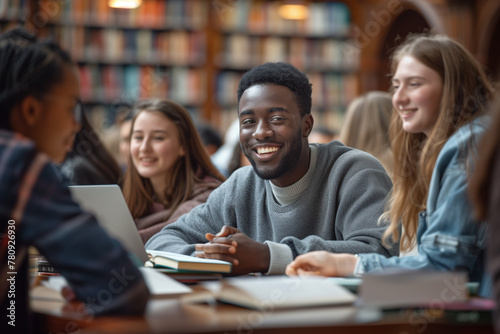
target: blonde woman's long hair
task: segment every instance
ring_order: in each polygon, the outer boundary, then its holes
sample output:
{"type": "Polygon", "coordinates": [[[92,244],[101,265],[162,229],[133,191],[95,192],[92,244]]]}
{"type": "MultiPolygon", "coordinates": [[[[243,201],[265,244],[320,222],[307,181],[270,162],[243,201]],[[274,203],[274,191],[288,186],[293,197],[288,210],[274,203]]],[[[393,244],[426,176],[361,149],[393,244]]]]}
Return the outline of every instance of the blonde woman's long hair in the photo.
{"type": "Polygon", "coordinates": [[[437,121],[428,137],[422,133],[411,133],[403,131],[402,122],[397,112],[393,111],[389,130],[394,158],[393,189],[389,202],[387,211],[381,216],[380,221],[389,221],[390,225],[383,235],[384,244],[399,240],[399,225],[404,224],[400,242],[400,251],[407,251],[415,247],[419,212],[425,210],[431,176],[439,153],[446,142],[458,128],[473,121],[477,117],[485,113],[488,103],[494,92],[493,86],[478,61],[459,43],[445,36],[412,35],[400,46],[394,52],[391,61],[391,72],[393,76],[400,61],[404,56],[411,56],[438,73],[443,81],[443,93],[441,99],[439,114],[437,121]]]}
{"type": "Polygon", "coordinates": [[[391,96],[388,92],[374,91],[357,98],[349,104],[339,137],[340,141],[347,146],[362,150],[371,154],[381,162],[389,175],[392,175],[393,166],[393,154],[390,146],[389,131],[389,126],[392,110],[392,103],[391,96]]]}
{"type": "MultiPolygon", "coordinates": [[[[171,175],[165,176],[170,180],[165,195],[166,200],[164,204],[174,212],[177,207],[191,196],[194,185],[202,180],[204,176],[210,175],[221,181],[226,179],[212,163],[208,154],[205,149],[187,110],[181,106],[171,101],[156,99],[139,101],[134,107],[134,116],[131,126],[133,130],[138,115],[144,112],[159,112],[175,124],[178,131],[180,143],[186,154],[178,159],[171,175]]],[[[150,180],[141,176],[131,159],[126,172],[123,187],[124,196],[134,218],[140,218],[150,213],[154,200],[154,191],[150,180]]]]}

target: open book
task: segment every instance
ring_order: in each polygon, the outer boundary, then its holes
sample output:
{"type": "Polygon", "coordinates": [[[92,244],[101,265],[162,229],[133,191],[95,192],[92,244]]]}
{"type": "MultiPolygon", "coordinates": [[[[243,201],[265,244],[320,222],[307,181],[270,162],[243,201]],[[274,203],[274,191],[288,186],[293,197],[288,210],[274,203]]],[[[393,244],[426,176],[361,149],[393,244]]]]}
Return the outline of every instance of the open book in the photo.
{"type": "Polygon", "coordinates": [[[230,273],[232,269],[232,264],[229,262],[211,259],[207,259],[169,252],[152,250],[145,250],[148,254],[149,260],[146,264],[146,266],[155,267],[164,267],[174,269],[179,271],[194,272],[225,273],[230,273]]]}
{"type": "Polygon", "coordinates": [[[331,281],[323,277],[299,277],[277,276],[268,276],[254,277],[245,276],[241,277],[227,278],[220,282],[207,282],[202,284],[207,288],[212,291],[214,297],[219,301],[249,308],[265,311],[271,311],[275,309],[284,309],[308,307],[332,305],[349,304],[353,303],[357,297],[346,289],[331,281]]]}

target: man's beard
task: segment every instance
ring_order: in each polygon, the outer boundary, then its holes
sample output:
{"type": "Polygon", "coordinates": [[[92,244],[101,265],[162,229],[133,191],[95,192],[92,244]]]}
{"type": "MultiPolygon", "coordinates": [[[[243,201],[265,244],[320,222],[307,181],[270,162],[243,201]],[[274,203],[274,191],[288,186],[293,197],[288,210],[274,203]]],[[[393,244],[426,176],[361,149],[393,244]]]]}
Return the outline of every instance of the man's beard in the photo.
{"type": "Polygon", "coordinates": [[[270,180],[276,179],[282,176],[288,172],[296,166],[301,154],[303,145],[301,140],[297,140],[294,144],[289,152],[282,158],[277,167],[272,169],[264,168],[261,170],[258,169],[254,160],[246,155],[252,166],[255,172],[259,177],[263,179],[270,180]]]}

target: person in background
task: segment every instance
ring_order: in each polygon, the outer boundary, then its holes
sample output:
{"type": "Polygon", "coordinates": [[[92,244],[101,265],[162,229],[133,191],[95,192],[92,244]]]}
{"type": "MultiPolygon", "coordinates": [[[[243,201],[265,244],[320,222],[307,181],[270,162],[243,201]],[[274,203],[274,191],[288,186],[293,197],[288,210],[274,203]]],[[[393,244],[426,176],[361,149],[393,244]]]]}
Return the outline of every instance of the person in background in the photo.
{"type": "Polygon", "coordinates": [[[250,165],[250,162],[242,151],[239,141],[235,146],[234,149],[233,154],[229,163],[228,168],[229,175],[230,175],[236,170],[241,167],[247,166],[250,165]]]}
{"type": "Polygon", "coordinates": [[[309,137],[309,142],[312,143],[317,143],[321,144],[324,143],[328,143],[336,139],[337,135],[335,131],[331,130],[326,127],[314,127],[309,137]]]}
{"type": "Polygon", "coordinates": [[[398,255],[399,246],[388,249],[382,246],[381,239],[386,226],[377,224],[377,218],[383,211],[392,183],[381,164],[367,153],[347,147],[336,141],[323,145],[308,143],[308,137],[313,127],[314,121],[311,114],[312,90],[308,77],[290,64],[280,62],[265,64],[255,67],[243,75],[237,93],[240,146],[252,166],[242,167],[235,171],[226,182],[212,192],[207,201],[165,228],[150,239],[146,245],[147,249],[168,251],[229,261],[233,264],[232,275],[256,272],[271,274],[283,274],[287,265],[298,255],[311,250],[325,249],[341,253],[379,252],[383,256],[398,255]]]}
{"type": "Polygon", "coordinates": [[[467,179],[473,172],[478,138],[483,134],[488,119],[483,116],[494,93],[493,87],[480,64],[463,46],[448,37],[413,35],[397,48],[392,57],[393,114],[391,120],[390,133],[394,157],[393,190],[388,210],[379,220],[391,222],[384,236],[386,240],[400,240],[398,229],[402,223],[404,227],[401,239],[401,251],[409,250],[416,242],[418,246],[418,255],[412,256],[386,258],[377,254],[359,254],[359,258],[349,254],[334,254],[326,252],[309,253],[299,257],[287,267],[287,275],[316,274],[328,276],[344,276],[381,271],[393,267],[410,269],[463,270],[469,272],[470,280],[480,282],[480,296],[489,296],[491,287],[484,265],[486,229],[473,218],[472,207],[467,195],[467,179]]]}
{"type": "Polygon", "coordinates": [[[104,146],[121,168],[122,174],[125,173],[128,155],[123,156],[123,150],[126,149],[126,144],[124,145],[122,141],[122,136],[126,137],[127,129],[126,122],[131,120],[131,106],[127,104],[113,104],[111,110],[100,108],[93,108],[91,113],[87,114],[89,122],[98,133],[104,146]],[[114,115],[114,117],[109,116],[114,115]]]}
{"type": "Polygon", "coordinates": [[[209,155],[212,156],[222,145],[222,139],[220,135],[217,130],[212,127],[211,125],[203,123],[197,123],[196,126],[197,131],[209,155]]]}
{"type": "Polygon", "coordinates": [[[65,289],[67,298],[85,302],[86,311],[92,315],[113,314],[141,314],[145,308],[150,295],[140,272],[132,262],[124,248],[102,229],[93,215],[83,211],[77,203],[72,200],[67,183],[54,163],[61,163],[72,147],[74,138],[80,127],[79,121],[81,117],[79,81],[77,67],[68,54],[55,43],[47,41],[37,41],[35,37],[23,29],[18,28],[9,31],[0,37],[0,186],[1,270],[0,299],[2,319],[0,326],[0,333],[30,333],[34,331],[28,299],[29,284],[27,248],[33,245],[68,282],[70,289],[65,289]],[[6,292],[11,288],[6,279],[15,280],[15,298],[6,292]],[[11,323],[9,307],[15,307],[15,322],[11,323]],[[95,298],[102,295],[102,291],[110,292],[111,298],[95,298]],[[15,260],[8,256],[14,244],[15,260]]]}
{"type": "MultiPolygon", "coordinates": [[[[71,184],[79,185],[120,184],[122,176],[121,170],[118,164],[112,156],[104,146],[98,134],[91,126],[84,111],[81,109],[81,128],[76,135],[72,150],[68,153],[66,158],[61,167],[61,172],[70,180],[71,184]]],[[[78,108],[82,108],[81,103],[78,108]]]]}
{"type": "Polygon", "coordinates": [[[120,165],[123,172],[125,172],[129,164],[130,160],[130,139],[132,122],[132,118],[125,118],[119,125],[119,136],[120,138],[119,145],[120,165]]]}
{"type": "Polygon", "coordinates": [[[490,109],[492,117],[489,127],[479,144],[479,153],[478,160],[475,172],[471,177],[469,184],[469,194],[474,207],[477,220],[486,221],[489,230],[488,237],[488,251],[487,262],[489,271],[492,278],[493,296],[492,296],[497,303],[496,314],[494,318],[495,324],[496,332],[500,334],[500,244],[497,239],[500,234],[500,123],[500,96],[497,95],[496,101],[490,109]]]}
{"type": "Polygon", "coordinates": [[[227,129],[224,136],[224,144],[210,157],[213,163],[219,170],[224,176],[229,177],[229,165],[234,154],[235,145],[239,145],[239,124],[238,119],[235,119],[227,129]]]}
{"type": "Polygon", "coordinates": [[[362,150],[371,154],[380,161],[390,176],[392,176],[393,155],[390,144],[389,133],[389,125],[392,112],[392,106],[391,95],[385,92],[373,91],[357,98],[350,103],[345,114],[345,118],[340,133],[339,139],[344,145],[362,150]]]}
{"type": "Polygon", "coordinates": [[[196,206],[205,202],[211,192],[226,180],[212,164],[187,110],[172,101],[151,99],[138,102],[134,108],[130,145],[131,163],[126,172],[123,189],[124,195],[144,244],[165,226],[175,221],[182,215],[190,211],[196,206]]]}

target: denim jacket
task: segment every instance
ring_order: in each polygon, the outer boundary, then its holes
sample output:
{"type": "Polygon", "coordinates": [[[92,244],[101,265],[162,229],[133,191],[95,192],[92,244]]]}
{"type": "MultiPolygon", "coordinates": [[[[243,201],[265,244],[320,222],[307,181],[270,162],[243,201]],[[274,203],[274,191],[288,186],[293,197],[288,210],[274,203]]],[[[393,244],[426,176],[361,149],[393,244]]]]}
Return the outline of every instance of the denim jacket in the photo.
{"type": "Polygon", "coordinates": [[[365,273],[381,271],[385,268],[394,267],[411,269],[450,270],[465,271],[469,273],[470,281],[480,282],[480,295],[485,296],[491,296],[491,286],[489,277],[485,272],[484,258],[486,238],[486,228],[484,224],[477,223],[474,219],[471,204],[467,196],[467,181],[472,163],[466,169],[465,152],[470,163],[476,152],[471,152],[470,147],[476,148],[480,135],[485,131],[487,117],[481,117],[457,130],[444,145],[437,158],[430,184],[426,211],[420,212],[417,234],[418,255],[412,256],[387,258],[378,254],[360,254],[357,270],[365,273]],[[471,146],[471,136],[474,140],[471,146]]]}

